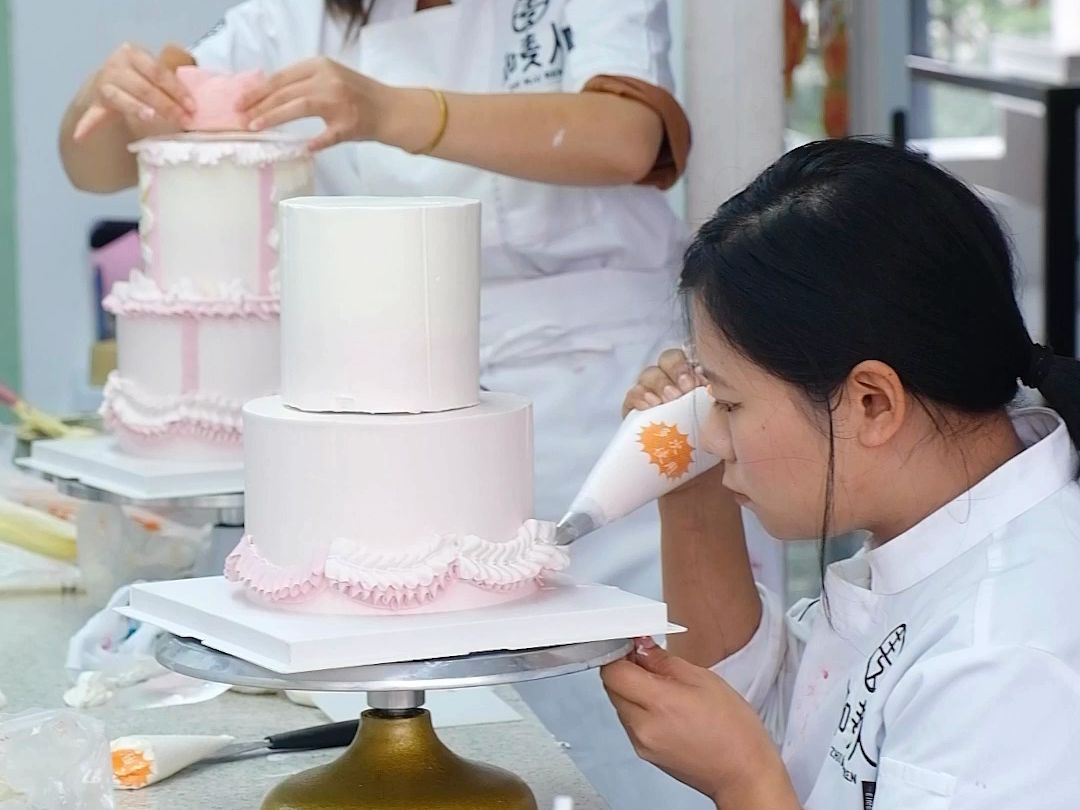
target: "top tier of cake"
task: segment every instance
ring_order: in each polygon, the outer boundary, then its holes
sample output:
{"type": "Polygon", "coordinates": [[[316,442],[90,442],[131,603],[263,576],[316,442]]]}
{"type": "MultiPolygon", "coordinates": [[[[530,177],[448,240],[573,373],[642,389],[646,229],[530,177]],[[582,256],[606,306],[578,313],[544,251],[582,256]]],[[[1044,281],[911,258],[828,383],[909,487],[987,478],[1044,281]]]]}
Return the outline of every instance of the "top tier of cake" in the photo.
{"type": "Polygon", "coordinates": [[[438,412],[474,406],[479,400],[479,251],[480,203],[459,198],[298,197],[281,203],[282,253],[282,399],[287,405],[310,412],[397,413],[438,412]]]}
{"type": "Polygon", "coordinates": [[[166,299],[193,302],[246,302],[249,309],[253,298],[277,306],[277,202],[291,196],[310,193],[312,181],[312,159],[304,141],[276,134],[203,135],[189,134],[160,139],[148,139],[131,145],[139,161],[141,215],[140,230],[143,258],[143,287],[155,286],[166,299]]]}

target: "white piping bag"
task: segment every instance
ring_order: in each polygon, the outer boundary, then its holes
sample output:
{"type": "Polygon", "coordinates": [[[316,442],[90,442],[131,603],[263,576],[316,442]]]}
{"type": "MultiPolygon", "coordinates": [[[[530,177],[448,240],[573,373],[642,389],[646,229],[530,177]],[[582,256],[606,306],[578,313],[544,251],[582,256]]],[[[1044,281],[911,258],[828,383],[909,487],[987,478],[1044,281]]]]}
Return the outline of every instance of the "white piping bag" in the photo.
{"type": "Polygon", "coordinates": [[[715,466],[720,459],[702,449],[700,443],[700,426],[713,402],[705,389],[700,387],[676,400],[642,411],[634,411],[629,414],[591,471],[569,510],[557,525],[556,544],[568,545],[581,537],[627,515],[715,466]]]}

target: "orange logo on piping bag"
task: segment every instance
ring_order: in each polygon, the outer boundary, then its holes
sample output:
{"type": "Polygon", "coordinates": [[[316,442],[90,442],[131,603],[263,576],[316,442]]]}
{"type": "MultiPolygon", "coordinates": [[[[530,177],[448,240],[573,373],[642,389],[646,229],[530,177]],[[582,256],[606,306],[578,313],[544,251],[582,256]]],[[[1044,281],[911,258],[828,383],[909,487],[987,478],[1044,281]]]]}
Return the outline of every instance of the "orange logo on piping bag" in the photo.
{"type": "Polygon", "coordinates": [[[676,425],[670,425],[663,423],[651,423],[642,428],[638,440],[651,463],[657,466],[661,474],[672,480],[677,480],[687,473],[693,460],[693,448],[689,441],[689,436],[681,432],[676,425]]]}

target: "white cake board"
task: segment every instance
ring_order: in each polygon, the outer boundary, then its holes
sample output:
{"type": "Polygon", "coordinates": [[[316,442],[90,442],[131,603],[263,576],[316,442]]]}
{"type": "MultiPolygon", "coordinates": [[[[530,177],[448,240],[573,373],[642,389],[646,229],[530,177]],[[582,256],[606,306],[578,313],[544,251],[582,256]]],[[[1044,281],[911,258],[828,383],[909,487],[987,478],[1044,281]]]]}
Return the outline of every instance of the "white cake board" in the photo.
{"type": "Polygon", "coordinates": [[[207,646],[278,673],[285,674],[407,661],[437,659],[498,650],[517,650],[678,632],[683,629],[667,623],[667,605],[603,585],[579,585],[564,577],[553,578],[537,594],[512,602],[476,610],[426,614],[334,616],[293,612],[257,605],[244,594],[243,586],[225,581],[223,576],[132,585],[129,606],[117,611],[130,618],[143,621],[179,636],[195,638],[207,646]]]}
{"type": "Polygon", "coordinates": [[[244,492],[243,461],[176,461],[138,457],[120,451],[113,436],[99,436],[94,438],[45,440],[33,443],[30,456],[17,461],[21,466],[52,477],[79,481],[87,486],[135,500],[163,500],[244,492]]]}

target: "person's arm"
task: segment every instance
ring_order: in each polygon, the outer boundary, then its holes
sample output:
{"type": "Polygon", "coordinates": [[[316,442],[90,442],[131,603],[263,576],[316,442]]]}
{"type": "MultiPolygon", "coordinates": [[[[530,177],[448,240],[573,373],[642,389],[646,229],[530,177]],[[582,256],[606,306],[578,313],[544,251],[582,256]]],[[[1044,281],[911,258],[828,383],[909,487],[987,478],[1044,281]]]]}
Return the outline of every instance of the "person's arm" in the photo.
{"type": "MultiPolygon", "coordinates": [[[[631,184],[640,180],[653,168],[663,141],[663,126],[659,114],[638,101],[604,92],[537,94],[447,94],[448,120],[445,134],[431,155],[495,172],[538,182],[586,186],[631,184]]],[[[434,95],[426,90],[396,89],[389,95],[387,115],[376,119],[386,122],[379,132],[379,140],[409,150],[422,149],[430,139],[439,114],[434,95]]]]}
{"type": "MultiPolygon", "coordinates": [[[[739,507],[728,490],[722,486],[723,468],[721,464],[660,499],[663,590],[671,621],[689,628],[687,632],[668,636],[668,651],[698,666],[711,667],[746,646],[758,629],[762,616],[762,604],[752,574],[739,507]]],[[[676,398],[696,385],[695,375],[684,352],[670,349],[661,356],[658,365],[645,370],[627,398],[625,407],[643,409],[676,398]]]]}
{"type": "MultiPolygon", "coordinates": [[[[468,94],[445,92],[446,126],[432,156],[528,180],[569,185],[613,185],[637,182],[651,170],[663,143],[664,129],[660,115],[640,101],[605,92],[574,93],[468,94]]],[[[327,125],[325,131],[310,143],[315,151],[346,141],[376,141],[412,152],[426,149],[440,132],[442,117],[439,99],[431,89],[387,86],[323,56],[292,65],[269,78],[265,84],[245,96],[239,103],[253,130],[263,130],[305,117],[321,117],[327,125]]]]}
{"type": "Polygon", "coordinates": [[[741,511],[728,490],[720,484],[724,467],[720,465],[682,489],[671,493],[660,500],[663,592],[672,621],[688,628],[688,632],[668,637],[668,650],[698,666],[710,667],[745,647],[754,635],[762,619],[762,604],[753,577],[743,530],[741,511]]]}
{"type": "Polygon", "coordinates": [[[191,98],[173,74],[177,64],[191,63],[190,56],[178,48],[167,48],[158,60],[137,46],[125,43],[118,48],[98,71],[85,82],[67,108],[60,127],[59,148],[63,166],[72,184],[82,190],[103,193],[113,192],[136,185],[138,179],[136,159],[128,150],[128,145],[139,138],[180,131],[194,107],[191,98]]]}

